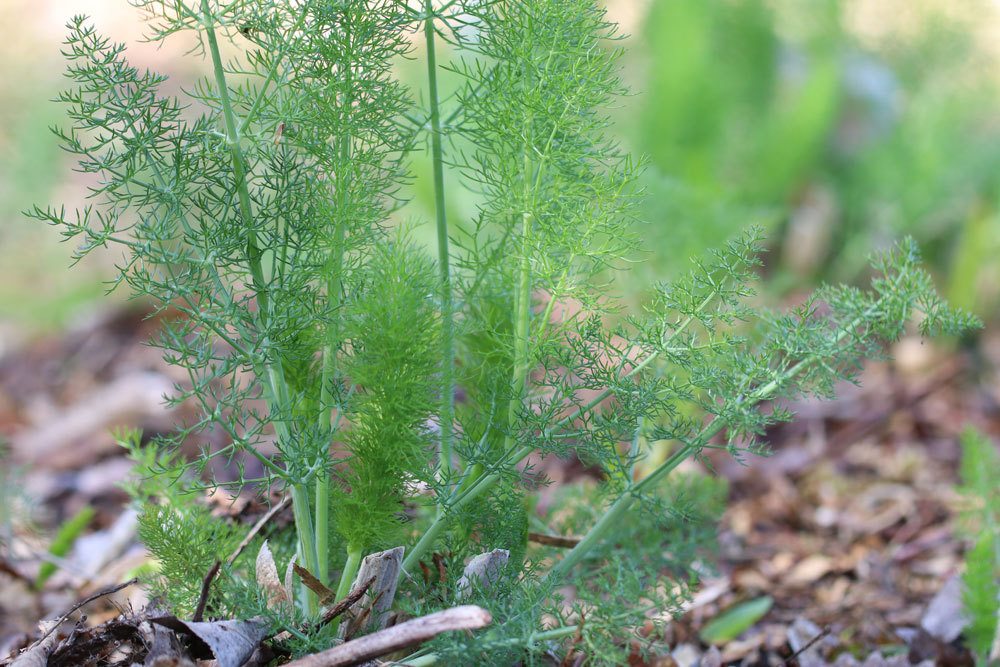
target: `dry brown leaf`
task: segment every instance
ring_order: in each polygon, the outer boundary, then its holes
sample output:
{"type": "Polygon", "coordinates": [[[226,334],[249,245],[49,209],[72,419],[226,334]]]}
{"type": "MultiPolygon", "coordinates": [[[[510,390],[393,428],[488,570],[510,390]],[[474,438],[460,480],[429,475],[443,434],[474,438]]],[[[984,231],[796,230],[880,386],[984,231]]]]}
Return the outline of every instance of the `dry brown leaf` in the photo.
{"type": "Polygon", "coordinates": [[[274,610],[282,606],[290,604],[290,598],[286,588],[282,584],[279,578],[277,567],[267,541],[265,540],[257,556],[255,568],[257,583],[264,592],[268,602],[268,608],[274,610]]]}
{"type": "MultiPolygon", "coordinates": [[[[295,563],[293,559],[289,566],[300,579],[306,587],[318,596],[320,605],[325,604],[332,600],[335,596],[335,592],[328,588],[306,569],[295,563]]],[[[289,582],[286,574],[286,589],[288,587],[289,582]]],[[[291,589],[289,588],[289,595],[291,595],[291,589]]]]}
{"type": "Polygon", "coordinates": [[[818,553],[807,557],[795,565],[784,581],[786,585],[798,587],[810,585],[822,578],[833,569],[833,563],[831,559],[818,553]]]}

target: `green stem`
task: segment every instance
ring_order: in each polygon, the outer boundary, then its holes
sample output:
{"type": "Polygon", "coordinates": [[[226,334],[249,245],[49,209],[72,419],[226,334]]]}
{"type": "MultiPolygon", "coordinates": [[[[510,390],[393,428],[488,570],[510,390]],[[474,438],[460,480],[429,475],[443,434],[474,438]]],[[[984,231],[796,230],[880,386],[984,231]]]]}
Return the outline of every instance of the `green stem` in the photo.
{"type": "Polygon", "coordinates": [[[363,555],[361,550],[349,550],[347,560],[345,563],[337,589],[336,596],[337,601],[344,599],[350,593],[352,584],[357,575],[363,555]]]}
{"type": "MultiPolygon", "coordinates": [[[[511,379],[511,399],[508,407],[507,426],[504,444],[504,452],[510,451],[514,445],[513,425],[524,398],[529,370],[528,353],[530,329],[531,301],[531,252],[534,195],[535,189],[531,187],[534,168],[531,157],[532,146],[530,136],[525,140],[522,162],[522,175],[524,186],[522,197],[520,257],[515,305],[515,313],[512,374],[511,379]]],[[[531,123],[530,117],[526,126],[530,129],[531,123]]]]}
{"type": "Polygon", "coordinates": [[[534,450],[530,446],[524,446],[514,451],[497,465],[498,469],[488,473],[484,470],[476,480],[467,488],[456,494],[457,496],[449,506],[449,514],[436,517],[427,530],[410,550],[404,559],[403,566],[404,571],[412,572],[423,556],[431,547],[447,526],[449,515],[457,512],[475,500],[499,481],[502,475],[499,469],[509,467],[524,459],[534,450]]]}
{"type": "MultiPolygon", "coordinates": [[[[349,549],[344,567],[341,575],[336,593],[336,601],[344,600],[351,591],[352,585],[358,573],[363,554],[361,550],[351,550],[349,549]]],[[[335,620],[332,626],[332,634],[336,635],[340,620],[335,620]]]]}
{"type": "Polygon", "coordinates": [[[325,586],[329,578],[329,506],[330,480],[329,471],[325,470],[318,470],[315,489],[315,506],[314,511],[315,517],[314,526],[316,535],[315,548],[317,555],[317,563],[316,576],[325,586]]]}
{"type": "MultiPolygon", "coordinates": [[[[337,220],[330,262],[327,271],[327,298],[330,305],[330,320],[327,327],[327,338],[323,348],[322,366],[318,415],[319,437],[326,438],[323,447],[324,464],[329,462],[329,446],[336,429],[332,427],[333,400],[331,386],[336,369],[336,360],[340,342],[340,307],[343,290],[343,268],[345,224],[343,220],[337,220]]],[[[329,578],[329,521],[330,471],[325,467],[319,471],[316,483],[316,501],[315,512],[316,546],[318,561],[317,576],[325,585],[329,578]]],[[[350,149],[342,146],[342,152],[350,149]]]]}
{"type": "MultiPolygon", "coordinates": [[[[334,408],[331,387],[336,370],[337,356],[340,345],[341,308],[343,304],[344,284],[343,274],[347,220],[345,216],[350,180],[350,163],[352,150],[351,135],[343,130],[339,139],[339,165],[335,171],[337,203],[334,234],[330,256],[327,265],[327,299],[330,312],[323,352],[318,423],[320,434],[329,431],[331,441],[336,430],[331,426],[334,408]]],[[[325,584],[329,577],[328,555],[329,551],[329,523],[328,510],[331,479],[328,471],[324,470],[317,480],[316,492],[317,500],[316,511],[317,549],[319,560],[319,577],[325,584]]],[[[353,96],[348,94],[338,110],[342,118],[349,114],[353,104],[353,96]]],[[[351,91],[352,71],[349,65],[345,71],[345,90],[351,91]]],[[[329,462],[329,439],[324,450],[324,464],[329,462]]],[[[351,26],[345,20],[344,29],[350,38],[351,26]]],[[[338,422],[342,411],[338,411],[338,422]]]]}
{"type": "MultiPolygon", "coordinates": [[[[431,134],[431,151],[432,155],[438,254],[441,288],[442,332],[442,365],[440,396],[440,435],[439,468],[442,478],[446,478],[451,470],[454,411],[454,368],[455,358],[454,345],[453,300],[450,273],[450,256],[447,219],[446,215],[441,120],[438,92],[435,43],[434,14],[432,0],[424,0],[424,31],[427,55],[427,70],[430,110],[431,134]]],[[[439,513],[444,510],[439,504],[439,513]]]]}
{"type": "MultiPolygon", "coordinates": [[[[239,127],[229,94],[228,85],[215,31],[215,19],[208,0],[201,0],[202,19],[213,68],[213,72],[225,123],[227,143],[230,151],[240,214],[247,232],[247,257],[265,338],[263,349],[268,354],[268,343],[266,333],[270,320],[271,306],[262,264],[262,255],[254,223],[247,179],[246,161],[242,151],[239,127]]],[[[318,572],[318,561],[311,518],[307,486],[301,484],[292,484],[293,509],[300,551],[308,569],[313,572],[318,572]]],[[[279,359],[265,359],[264,387],[274,425],[279,440],[291,446],[288,429],[282,420],[282,406],[288,406],[287,389],[279,359]]],[[[319,605],[314,593],[306,592],[308,610],[314,614],[319,605]]]]}
{"type": "MultiPolygon", "coordinates": [[[[316,554],[312,531],[309,498],[309,489],[307,484],[291,484],[293,514],[299,543],[299,556],[305,560],[307,569],[311,572],[316,572],[316,554]]],[[[307,608],[310,614],[315,614],[318,610],[318,599],[315,593],[305,588],[307,608]]]]}

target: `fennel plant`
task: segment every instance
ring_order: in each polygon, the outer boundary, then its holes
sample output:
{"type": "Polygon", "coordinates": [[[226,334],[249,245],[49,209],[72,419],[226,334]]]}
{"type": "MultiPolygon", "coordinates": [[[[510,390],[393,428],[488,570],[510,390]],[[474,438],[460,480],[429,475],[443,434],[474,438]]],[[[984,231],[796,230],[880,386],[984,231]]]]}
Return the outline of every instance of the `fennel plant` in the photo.
{"type": "MultiPolygon", "coordinates": [[[[791,415],[771,402],[808,394],[828,396],[920,312],[925,333],[958,332],[976,323],[939,300],[909,241],[877,260],[873,289],[827,288],[791,314],[770,314],[750,306],[762,238],[752,230],[678,281],[661,287],[643,314],[620,318],[613,297],[613,276],[638,247],[633,216],[638,165],[611,139],[605,109],[621,93],[615,28],[593,0],[424,0],[419,6],[391,0],[132,0],[148,14],[151,40],[192,32],[212,72],[180,100],[159,91],[165,77],[130,66],[123,45],[111,43],[79,16],[71,21],[65,48],[71,87],[60,95],[73,125],[57,132],[63,146],[94,179],[89,206],[79,211],[37,207],[31,214],[77,240],[79,257],[101,246],[122,250],[119,280],[165,312],[163,331],[155,342],[190,378],[170,400],[200,404],[202,417],[157,442],[159,449],[221,433],[226,440],[187,465],[172,457],[145,459],[147,474],[190,490],[222,484],[205,472],[213,459],[255,463],[234,486],[287,487],[294,510],[294,545],[271,536],[280,559],[292,557],[343,599],[365,554],[406,545],[398,607],[414,614],[454,604],[465,558],[498,547],[512,554],[500,580],[470,594],[497,618],[495,627],[475,637],[446,637],[407,659],[409,664],[515,662],[543,654],[553,641],[575,641],[598,662],[619,664],[635,626],[676,613],[710,537],[718,490],[711,482],[671,475],[682,462],[713,448],[759,452],[766,427],[791,415]],[[582,535],[570,550],[528,544],[538,456],[574,456],[600,471],[602,485],[584,501],[568,496],[542,532],[582,535]],[[410,154],[429,141],[436,208],[437,262],[392,228],[410,154]],[[426,67],[425,109],[393,76],[393,62],[413,55],[419,42],[426,67]],[[472,187],[481,200],[472,220],[448,221],[445,210],[448,187],[472,187]],[[437,89],[444,66],[463,82],[451,97],[437,89]],[[229,40],[241,56],[225,61],[220,41],[229,40]],[[442,44],[456,56],[447,66],[436,62],[442,44]],[[577,585],[573,602],[559,598],[565,584],[577,585]]],[[[212,557],[203,544],[231,543],[231,530],[223,525],[215,542],[203,513],[182,507],[182,494],[166,491],[166,505],[144,492],[143,535],[167,576],[198,576],[212,557]]],[[[213,602],[219,614],[265,612],[240,560],[223,568],[224,587],[213,602]]],[[[300,621],[318,614],[317,596],[303,587],[297,610],[273,617],[303,652],[334,641],[331,628],[302,631],[300,621]]],[[[169,599],[182,611],[194,606],[191,582],[169,599]]]]}

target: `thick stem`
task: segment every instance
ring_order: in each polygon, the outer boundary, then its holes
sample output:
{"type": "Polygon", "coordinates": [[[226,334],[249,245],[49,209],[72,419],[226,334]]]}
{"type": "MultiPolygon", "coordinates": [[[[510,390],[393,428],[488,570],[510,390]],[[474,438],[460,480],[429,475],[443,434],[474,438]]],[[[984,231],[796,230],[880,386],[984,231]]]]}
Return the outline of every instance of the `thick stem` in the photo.
{"type": "MultiPolygon", "coordinates": [[[[341,308],[343,304],[345,240],[347,235],[347,220],[346,215],[349,189],[351,185],[349,167],[352,151],[352,136],[342,129],[339,139],[339,164],[335,172],[337,211],[331,251],[327,264],[327,295],[329,315],[323,352],[318,422],[320,434],[329,431],[331,437],[324,445],[324,469],[317,480],[316,494],[317,498],[316,514],[317,548],[319,559],[319,577],[325,584],[329,577],[328,562],[329,542],[329,528],[328,507],[331,481],[329,471],[325,469],[329,462],[329,446],[337,427],[332,423],[334,410],[331,384],[335,375],[341,332],[341,308]],[[321,497],[325,503],[320,504],[321,497]]],[[[353,96],[348,93],[339,109],[342,118],[352,112],[353,96]]],[[[353,73],[349,63],[345,70],[345,90],[351,91],[353,73]]],[[[345,16],[344,28],[350,44],[351,26],[345,16]]],[[[341,407],[338,411],[338,423],[343,411],[341,407]]],[[[346,57],[347,62],[351,63],[351,57],[346,57]]]]}
{"type": "Polygon", "coordinates": [[[362,558],[363,554],[361,550],[349,550],[347,560],[345,563],[337,589],[336,596],[337,601],[344,599],[350,593],[352,584],[357,574],[362,558]]]}
{"type": "MultiPolygon", "coordinates": [[[[332,427],[333,398],[331,388],[336,369],[337,354],[340,343],[340,306],[343,292],[344,220],[337,220],[331,256],[327,270],[327,297],[330,310],[326,341],[323,348],[323,353],[318,417],[319,437],[329,434],[323,444],[324,464],[328,464],[330,443],[336,429],[332,427]]],[[[316,484],[315,526],[318,563],[317,576],[325,585],[329,578],[329,520],[330,472],[325,465],[318,473],[316,484]]],[[[350,150],[342,146],[343,151],[350,150]]]]}
{"type": "MultiPolygon", "coordinates": [[[[303,484],[295,484],[291,485],[293,513],[299,544],[300,557],[306,561],[306,568],[312,572],[316,572],[316,552],[312,529],[312,522],[310,514],[309,491],[308,486],[303,484]]],[[[305,592],[307,608],[310,614],[315,614],[318,610],[318,599],[315,593],[303,587],[305,592]]]]}
{"type": "MultiPolygon", "coordinates": [[[[202,19],[213,68],[213,72],[225,123],[227,143],[230,151],[239,209],[247,234],[247,259],[258,304],[260,321],[265,333],[264,351],[270,357],[266,331],[270,321],[271,307],[268,291],[268,285],[263,272],[262,256],[254,223],[247,179],[246,161],[242,151],[239,127],[229,94],[228,85],[215,31],[215,19],[208,0],[201,0],[202,19]]],[[[279,359],[266,358],[263,382],[276,433],[281,441],[290,446],[291,440],[281,412],[288,403],[287,389],[279,359]]],[[[311,518],[308,489],[302,484],[292,484],[293,507],[300,551],[308,569],[318,572],[318,561],[311,518]]],[[[314,613],[318,606],[315,594],[307,593],[306,599],[309,610],[314,613]]]]}
{"type": "Polygon", "coordinates": [[[442,364],[439,417],[440,427],[439,469],[443,478],[450,474],[451,466],[454,412],[454,367],[455,359],[454,344],[453,301],[450,271],[450,256],[447,217],[446,218],[441,119],[438,93],[434,21],[435,17],[432,0],[424,0],[424,30],[426,49],[431,131],[431,148],[434,188],[442,319],[442,364]]]}
{"type": "MultiPolygon", "coordinates": [[[[341,575],[336,593],[336,601],[344,600],[351,591],[352,584],[357,576],[362,559],[363,554],[361,550],[348,550],[347,558],[341,575]]],[[[338,619],[333,623],[332,630],[332,634],[336,635],[340,620],[338,619]]]]}
{"type": "Polygon", "coordinates": [[[314,528],[316,537],[315,544],[315,549],[317,556],[317,562],[316,577],[326,586],[329,576],[329,507],[330,479],[329,472],[325,470],[318,470],[315,489],[314,528]]]}
{"type": "MultiPolygon", "coordinates": [[[[529,347],[531,304],[531,247],[532,241],[534,197],[535,190],[532,186],[534,170],[531,154],[533,150],[529,136],[526,140],[523,150],[522,168],[523,188],[522,199],[520,253],[516,296],[511,385],[511,398],[508,409],[507,420],[507,432],[504,443],[504,453],[511,451],[515,443],[513,428],[518,411],[524,399],[529,371],[528,353],[529,347]]],[[[528,124],[530,129],[530,118],[528,124]]]]}

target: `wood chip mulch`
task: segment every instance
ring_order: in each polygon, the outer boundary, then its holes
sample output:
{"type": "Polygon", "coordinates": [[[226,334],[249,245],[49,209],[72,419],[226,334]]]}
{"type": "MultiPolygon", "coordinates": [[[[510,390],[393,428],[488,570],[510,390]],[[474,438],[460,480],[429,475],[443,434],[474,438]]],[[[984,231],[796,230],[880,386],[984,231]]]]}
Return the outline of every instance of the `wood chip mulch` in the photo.
{"type": "MultiPolygon", "coordinates": [[[[720,526],[720,560],[683,617],[667,626],[666,649],[654,662],[634,660],[635,664],[678,665],[842,665],[973,664],[954,614],[965,544],[956,528],[961,499],[956,490],[960,431],[972,425],[1000,443],[1000,336],[986,336],[965,348],[944,349],[907,337],[892,350],[894,361],[868,365],[860,387],[844,386],[835,401],[796,403],[797,420],[768,434],[775,455],[741,464],[721,456],[713,461],[714,469],[730,483],[730,503],[720,526]],[[715,647],[701,640],[703,627],[735,605],[765,596],[774,599],[772,608],[746,632],[715,647]]],[[[127,478],[131,466],[108,432],[112,427],[135,426],[149,434],[165,431],[179,415],[167,411],[160,398],[184,378],[161,362],[157,351],[142,344],[155,325],[136,309],[104,314],[60,336],[1,346],[0,367],[0,439],[8,442],[0,470],[0,637],[0,663],[39,638],[38,620],[57,618],[79,600],[128,579],[147,557],[135,536],[135,516],[118,484],[127,478]],[[86,505],[98,510],[86,533],[63,559],[47,558],[48,541],[60,524],[86,505]],[[31,585],[42,561],[55,559],[60,568],[39,592],[31,585]]],[[[63,644],[70,633],[90,641],[105,635],[126,643],[139,642],[125,619],[148,602],[139,586],[133,586],[100,598],[70,618],[55,634],[63,644]]],[[[218,510],[252,524],[267,508],[247,499],[220,498],[218,510]]]]}

